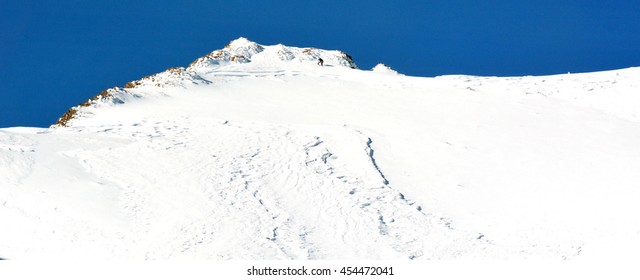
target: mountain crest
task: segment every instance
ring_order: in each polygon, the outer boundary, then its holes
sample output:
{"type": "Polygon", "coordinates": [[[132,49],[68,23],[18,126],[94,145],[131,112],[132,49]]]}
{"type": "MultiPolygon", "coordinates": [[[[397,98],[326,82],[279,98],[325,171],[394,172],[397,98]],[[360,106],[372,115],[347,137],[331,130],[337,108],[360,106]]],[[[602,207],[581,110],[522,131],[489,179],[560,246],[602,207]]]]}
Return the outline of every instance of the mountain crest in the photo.
{"type": "Polygon", "coordinates": [[[195,60],[187,67],[172,67],[162,72],[129,82],[122,87],[116,87],[108,89],[88,100],[68,110],[59,118],[54,126],[68,126],[71,121],[81,115],[89,107],[100,104],[122,104],[128,99],[142,97],[141,93],[133,89],[148,87],[162,88],[171,87],[183,87],[194,84],[207,84],[212,82],[202,77],[222,67],[239,64],[247,64],[247,68],[253,65],[263,68],[292,68],[305,67],[305,65],[314,65],[322,58],[325,66],[340,67],[345,67],[354,69],[358,68],[352,57],[343,51],[335,50],[324,50],[316,48],[307,48],[291,47],[280,44],[269,46],[261,45],[246,38],[241,37],[232,41],[222,49],[218,49],[195,60]]]}
{"type": "Polygon", "coordinates": [[[194,70],[206,68],[210,69],[230,64],[241,63],[274,64],[274,63],[295,61],[303,63],[317,62],[319,58],[324,60],[327,65],[348,67],[354,69],[358,68],[351,56],[341,51],[335,51],[323,50],[315,48],[306,48],[290,47],[280,44],[269,46],[265,46],[241,37],[232,41],[222,49],[216,50],[204,56],[197,59],[190,64],[189,68],[194,70]]]}
{"type": "Polygon", "coordinates": [[[255,42],[251,41],[243,37],[234,40],[229,43],[224,49],[238,53],[243,53],[249,56],[260,52],[264,50],[263,46],[255,42]]]}

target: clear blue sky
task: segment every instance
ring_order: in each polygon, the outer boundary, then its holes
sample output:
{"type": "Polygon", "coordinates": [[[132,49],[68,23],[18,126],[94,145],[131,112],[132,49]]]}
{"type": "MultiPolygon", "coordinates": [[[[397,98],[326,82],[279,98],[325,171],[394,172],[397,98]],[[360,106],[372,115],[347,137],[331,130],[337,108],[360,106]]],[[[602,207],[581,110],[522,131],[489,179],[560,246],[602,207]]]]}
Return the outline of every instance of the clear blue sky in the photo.
{"type": "Polygon", "coordinates": [[[495,75],[532,75],[595,71],[640,66],[640,1],[601,0],[567,1],[560,0],[516,1],[511,0],[455,1],[339,1],[219,1],[215,0],[199,1],[138,1],[0,0],[0,127],[19,126],[34,126],[45,127],[53,123],[67,109],[106,89],[176,66],[186,66],[196,58],[224,46],[231,40],[241,36],[266,45],[281,43],[292,46],[340,49],[352,55],[361,68],[368,69],[380,61],[407,75],[432,76],[448,74],[495,75]]]}

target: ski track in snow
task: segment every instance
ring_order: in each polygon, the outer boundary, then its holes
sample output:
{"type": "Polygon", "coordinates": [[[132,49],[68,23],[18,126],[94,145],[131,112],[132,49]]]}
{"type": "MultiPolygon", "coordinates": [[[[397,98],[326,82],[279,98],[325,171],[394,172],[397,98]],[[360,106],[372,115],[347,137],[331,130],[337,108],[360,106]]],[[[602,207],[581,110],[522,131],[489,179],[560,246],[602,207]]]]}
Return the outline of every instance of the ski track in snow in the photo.
{"type": "MultiPolygon", "coordinates": [[[[96,246],[105,246],[109,250],[101,251],[101,257],[128,257],[154,259],[172,258],[249,259],[406,258],[456,257],[474,246],[488,245],[470,234],[454,231],[445,225],[444,219],[425,212],[425,208],[408,200],[389,183],[375,162],[371,138],[348,126],[317,129],[246,123],[215,122],[184,118],[181,126],[171,120],[145,120],[139,123],[95,128],[92,132],[79,129],[73,133],[98,134],[104,137],[136,139],[132,142],[105,148],[95,147],[58,151],[59,155],[76,161],[84,173],[119,191],[115,202],[119,205],[123,227],[100,228],[100,221],[56,218],[56,224],[38,220],[56,230],[73,232],[73,236],[58,237],[56,242],[68,246],[64,256],[72,258],[83,255],[78,250],[90,251],[93,246],[79,241],[80,236],[93,236],[96,246]],[[146,156],[131,158],[133,153],[146,156]]],[[[15,204],[13,210],[19,212],[20,206],[15,204]]],[[[39,244],[47,251],[47,244],[39,244]]],[[[46,136],[58,137],[55,133],[46,136]]]]}

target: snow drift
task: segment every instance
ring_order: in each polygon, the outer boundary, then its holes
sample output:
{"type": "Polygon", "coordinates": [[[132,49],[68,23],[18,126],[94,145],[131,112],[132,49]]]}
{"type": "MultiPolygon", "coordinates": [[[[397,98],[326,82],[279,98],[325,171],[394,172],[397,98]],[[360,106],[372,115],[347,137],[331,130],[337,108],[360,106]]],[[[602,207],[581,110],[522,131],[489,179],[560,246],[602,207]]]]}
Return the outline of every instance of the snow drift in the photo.
{"type": "Polygon", "coordinates": [[[634,68],[596,73],[529,77],[481,77],[457,75],[428,78],[403,76],[383,64],[370,71],[359,70],[351,57],[344,52],[276,45],[266,46],[240,38],[184,67],[179,67],[113,88],[69,110],[50,128],[0,128],[0,257],[11,259],[57,258],[140,259],[196,258],[205,259],[543,259],[636,257],[640,245],[640,222],[634,215],[639,211],[640,183],[640,69],[634,68]],[[320,57],[324,60],[324,68],[315,63],[320,57]]]}

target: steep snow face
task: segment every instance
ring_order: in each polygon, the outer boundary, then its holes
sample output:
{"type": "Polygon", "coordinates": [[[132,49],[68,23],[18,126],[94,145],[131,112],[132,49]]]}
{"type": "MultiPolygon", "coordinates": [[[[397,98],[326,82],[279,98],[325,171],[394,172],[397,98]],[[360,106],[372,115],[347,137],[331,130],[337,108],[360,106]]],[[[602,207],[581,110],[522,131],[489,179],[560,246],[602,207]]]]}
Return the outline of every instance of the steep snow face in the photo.
{"type": "Polygon", "coordinates": [[[422,78],[354,69],[342,52],[258,44],[242,38],[196,62],[193,66],[172,69],[107,91],[78,107],[63,127],[0,129],[0,220],[5,230],[0,231],[0,258],[113,258],[152,259],[182,258],[229,259],[506,259],[637,258],[640,251],[640,221],[636,217],[640,195],[640,117],[640,68],[593,73],[534,77],[492,77],[450,76],[422,78]],[[316,58],[323,57],[326,66],[316,65],[316,58]]]}

